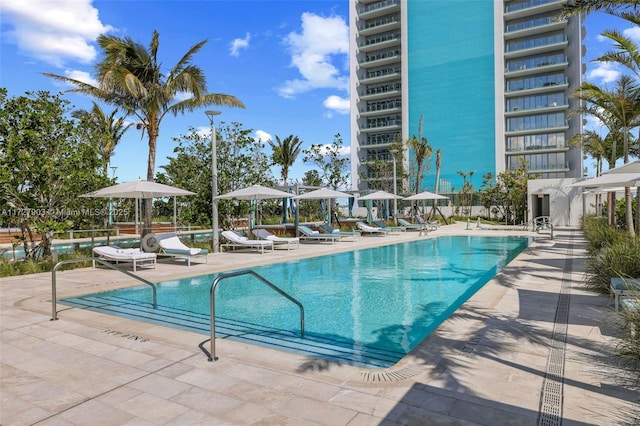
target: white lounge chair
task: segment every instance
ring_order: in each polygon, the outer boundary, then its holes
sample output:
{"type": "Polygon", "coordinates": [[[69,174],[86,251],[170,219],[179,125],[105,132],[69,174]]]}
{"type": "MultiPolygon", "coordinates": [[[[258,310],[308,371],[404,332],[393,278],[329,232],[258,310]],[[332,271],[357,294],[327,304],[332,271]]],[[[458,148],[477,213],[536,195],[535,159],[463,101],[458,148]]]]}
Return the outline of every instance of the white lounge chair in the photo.
{"type": "Polygon", "coordinates": [[[191,258],[200,256],[205,258],[205,263],[208,263],[208,250],[197,248],[190,248],[183,243],[175,233],[167,233],[165,234],[158,234],[157,238],[161,249],[159,255],[164,256],[170,256],[176,258],[184,258],[184,259],[189,267],[191,264],[191,258]]]}
{"type": "Polygon", "coordinates": [[[408,227],[404,226],[391,226],[387,225],[382,221],[372,221],[373,225],[382,229],[387,230],[391,232],[406,232],[408,227]]]}
{"type": "MultiPolygon", "coordinates": [[[[94,247],[92,250],[97,257],[102,260],[114,262],[117,264],[121,262],[133,264],[133,271],[136,272],[138,266],[147,266],[152,265],[155,269],[157,257],[155,253],[147,253],[142,251],[138,248],[122,248],[118,246],[112,245],[110,246],[102,246],[94,247]]],[[[93,261],[93,266],[95,269],[95,261],[93,261]]]]}
{"type": "Polygon", "coordinates": [[[329,234],[341,236],[341,240],[345,238],[351,238],[353,242],[361,237],[360,231],[342,231],[339,229],[335,229],[330,225],[327,222],[318,226],[329,234]]]}
{"type": "Polygon", "coordinates": [[[292,248],[299,248],[299,238],[295,237],[280,237],[273,234],[266,229],[259,228],[252,230],[253,235],[262,240],[271,241],[273,242],[274,246],[285,246],[289,250],[292,248]]]}
{"type": "Polygon", "coordinates": [[[222,232],[222,236],[229,242],[221,246],[233,249],[238,248],[259,249],[262,254],[265,248],[271,248],[272,252],[274,249],[274,245],[273,241],[261,240],[250,240],[246,237],[238,235],[233,231],[228,230],[222,232]]]}
{"type": "Polygon", "coordinates": [[[340,240],[341,236],[327,233],[320,233],[319,231],[315,231],[308,227],[303,225],[299,225],[298,230],[301,234],[300,239],[304,241],[327,241],[333,243],[340,240]]]}
{"type": "Polygon", "coordinates": [[[382,228],[370,226],[366,224],[363,222],[357,221],[359,222],[356,222],[357,227],[363,232],[373,235],[387,236],[391,231],[386,230],[382,228]]]}

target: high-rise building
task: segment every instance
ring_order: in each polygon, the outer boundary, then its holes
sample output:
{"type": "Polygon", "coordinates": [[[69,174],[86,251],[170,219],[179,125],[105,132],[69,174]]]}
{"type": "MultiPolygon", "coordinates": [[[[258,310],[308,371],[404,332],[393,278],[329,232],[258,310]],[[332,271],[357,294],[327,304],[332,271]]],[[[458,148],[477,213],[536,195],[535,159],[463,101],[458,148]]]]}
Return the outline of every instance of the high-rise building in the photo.
{"type": "MultiPolygon", "coordinates": [[[[569,114],[579,106],[572,94],[581,84],[583,71],[583,27],[579,16],[560,21],[555,17],[567,0],[350,0],[351,148],[351,173],[354,189],[389,189],[389,172],[381,173],[380,165],[392,161],[390,149],[400,142],[404,144],[403,170],[410,175],[415,172],[413,152],[406,148],[408,138],[418,135],[422,116],[422,135],[433,149],[434,155],[417,191],[433,190],[435,186],[435,152],[440,148],[442,157],[439,192],[455,192],[461,189],[465,174],[478,189],[485,174],[518,168],[521,157],[527,162],[529,170],[542,178],[582,177],[582,149],[569,146],[568,141],[582,130],[582,117],[569,114]]],[[[398,191],[415,192],[414,177],[403,179],[400,172],[397,181],[398,191]]]]}

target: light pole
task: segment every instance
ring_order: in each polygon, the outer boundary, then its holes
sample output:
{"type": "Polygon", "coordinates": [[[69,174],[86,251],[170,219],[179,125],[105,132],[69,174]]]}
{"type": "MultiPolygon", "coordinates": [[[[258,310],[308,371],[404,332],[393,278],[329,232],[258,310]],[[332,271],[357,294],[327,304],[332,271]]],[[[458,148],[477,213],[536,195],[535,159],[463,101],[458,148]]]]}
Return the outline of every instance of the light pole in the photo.
{"type": "MultiPolygon", "coordinates": [[[[395,157],[399,150],[395,149],[390,149],[389,152],[391,154],[393,162],[393,192],[394,196],[397,195],[397,189],[396,168],[396,159],[395,157]]],[[[395,226],[396,224],[396,227],[398,222],[397,219],[397,199],[395,198],[394,197],[393,202],[394,210],[393,208],[395,226]]]]}
{"type": "Polygon", "coordinates": [[[214,253],[219,251],[218,213],[217,196],[217,156],[216,137],[216,133],[214,121],[214,117],[222,113],[220,111],[208,110],[205,113],[209,119],[211,126],[211,134],[212,132],[211,140],[212,154],[211,158],[212,168],[212,245],[213,243],[212,249],[214,253]]]}

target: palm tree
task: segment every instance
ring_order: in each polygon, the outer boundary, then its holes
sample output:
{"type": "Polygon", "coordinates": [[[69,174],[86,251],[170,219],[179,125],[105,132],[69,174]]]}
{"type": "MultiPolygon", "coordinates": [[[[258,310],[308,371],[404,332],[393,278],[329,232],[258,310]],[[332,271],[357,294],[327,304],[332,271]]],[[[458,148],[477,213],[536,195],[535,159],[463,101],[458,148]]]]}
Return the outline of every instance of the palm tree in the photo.
{"type": "Polygon", "coordinates": [[[98,140],[98,146],[102,162],[103,170],[103,175],[107,177],[110,160],[117,145],[126,131],[134,124],[126,122],[124,117],[115,118],[119,111],[118,109],[113,110],[109,115],[106,115],[99,105],[94,101],[92,111],[80,110],[73,111],[71,115],[76,118],[81,119],[88,120],[92,127],[93,132],[92,136],[98,140]]]}
{"type": "MultiPolygon", "coordinates": [[[[158,59],[159,35],[155,29],[148,49],[128,37],[122,38],[101,34],[96,41],[102,50],[103,60],[96,65],[98,86],[94,86],[71,78],[49,73],[44,73],[49,77],[72,84],[76,88],[69,91],[85,94],[120,108],[128,115],[134,115],[138,120],[137,128],[148,134],[148,149],[147,180],[152,181],[154,177],[156,148],[161,122],[169,112],[175,116],[207,106],[224,106],[244,108],[244,104],[233,96],[225,94],[207,93],[206,77],[200,68],[192,64],[193,57],[207,42],[207,39],[192,46],[169,71],[165,76],[161,69],[161,63],[158,59]]],[[[146,199],[143,234],[150,232],[152,215],[152,199],[146,199]]]]}
{"type": "Polygon", "coordinates": [[[588,14],[592,12],[602,12],[623,18],[627,15],[634,13],[636,7],[640,6],[640,0],[574,0],[565,4],[559,16],[559,19],[565,19],[571,16],[583,13],[588,14]]]}
{"type": "MultiPolygon", "coordinates": [[[[625,163],[629,162],[629,130],[640,125],[640,89],[634,82],[632,77],[624,75],[619,78],[615,90],[609,91],[591,83],[583,83],[579,90],[575,93],[575,97],[585,102],[579,111],[589,114],[597,118],[609,129],[609,133],[612,137],[609,165],[614,165],[618,158],[618,142],[622,137],[623,149],[622,155],[625,163]]],[[[634,233],[633,217],[630,188],[625,188],[626,218],[627,229],[630,233],[634,233]]],[[[610,211],[610,221],[613,218],[610,211]]]]}
{"type": "MultiPolygon", "coordinates": [[[[269,140],[267,141],[272,150],[272,159],[273,163],[281,167],[281,176],[285,187],[287,186],[289,170],[296,160],[301,151],[302,142],[298,136],[290,135],[281,141],[280,136],[276,136],[276,142],[269,140]]],[[[287,223],[287,199],[283,197],[283,223],[287,223]]]]}
{"type": "Polygon", "coordinates": [[[423,171],[424,163],[431,157],[433,150],[425,136],[424,138],[422,133],[423,127],[423,115],[421,115],[419,120],[418,137],[413,136],[408,142],[409,147],[413,150],[416,165],[415,188],[416,193],[421,192],[421,183],[423,176],[423,171]]]}

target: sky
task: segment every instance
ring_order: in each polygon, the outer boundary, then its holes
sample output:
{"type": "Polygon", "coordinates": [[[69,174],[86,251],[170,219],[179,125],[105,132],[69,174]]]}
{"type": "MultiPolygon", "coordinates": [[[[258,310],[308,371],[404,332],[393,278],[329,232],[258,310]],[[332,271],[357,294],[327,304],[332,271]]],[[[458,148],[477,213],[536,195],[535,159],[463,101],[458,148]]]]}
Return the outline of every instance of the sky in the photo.
{"type": "MultiPolygon", "coordinates": [[[[216,117],[215,124],[241,122],[243,128],[253,130],[252,135],[264,141],[295,135],[303,141],[303,150],[312,144],[331,144],[336,134],[341,134],[346,155],[350,154],[348,0],[2,0],[0,3],[0,86],[8,89],[9,96],[23,96],[28,91],[46,90],[56,94],[70,88],[41,74],[53,73],[92,83],[94,64],[99,60],[99,50],[94,41],[100,34],[129,37],[147,47],[155,29],[159,34],[159,58],[166,72],[194,44],[208,39],[207,44],[194,56],[194,63],[202,69],[207,78],[208,92],[235,95],[247,108],[208,108],[162,120],[155,169],[166,163],[175,145],[171,138],[188,133],[191,126],[204,132],[210,132],[209,118],[204,113],[205,109],[217,109],[223,113],[216,117]]],[[[592,59],[611,49],[611,42],[599,36],[604,29],[618,29],[640,41],[639,29],[629,29],[630,25],[603,13],[590,15],[585,22],[587,81],[611,87],[623,70],[617,65],[594,63],[592,59]]],[[[119,182],[146,178],[148,140],[133,128],[124,135],[112,158],[111,172],[119,182]]],[[[90,109],[92,99],[81,95],[65,94],[75,108],[90,109]]],[[[301,179],[305,171],[314,167],[303,163],[301,155],[289,174],[292,179],[301,179]]],[[[277,179],[280,172],[278,166],[272,170],[277,179]]],[[[588,127],[596,127],[597,123],[589,122],[588,127]]],[[[109,113],[113,107],[102,106],[109,113]]]]}

